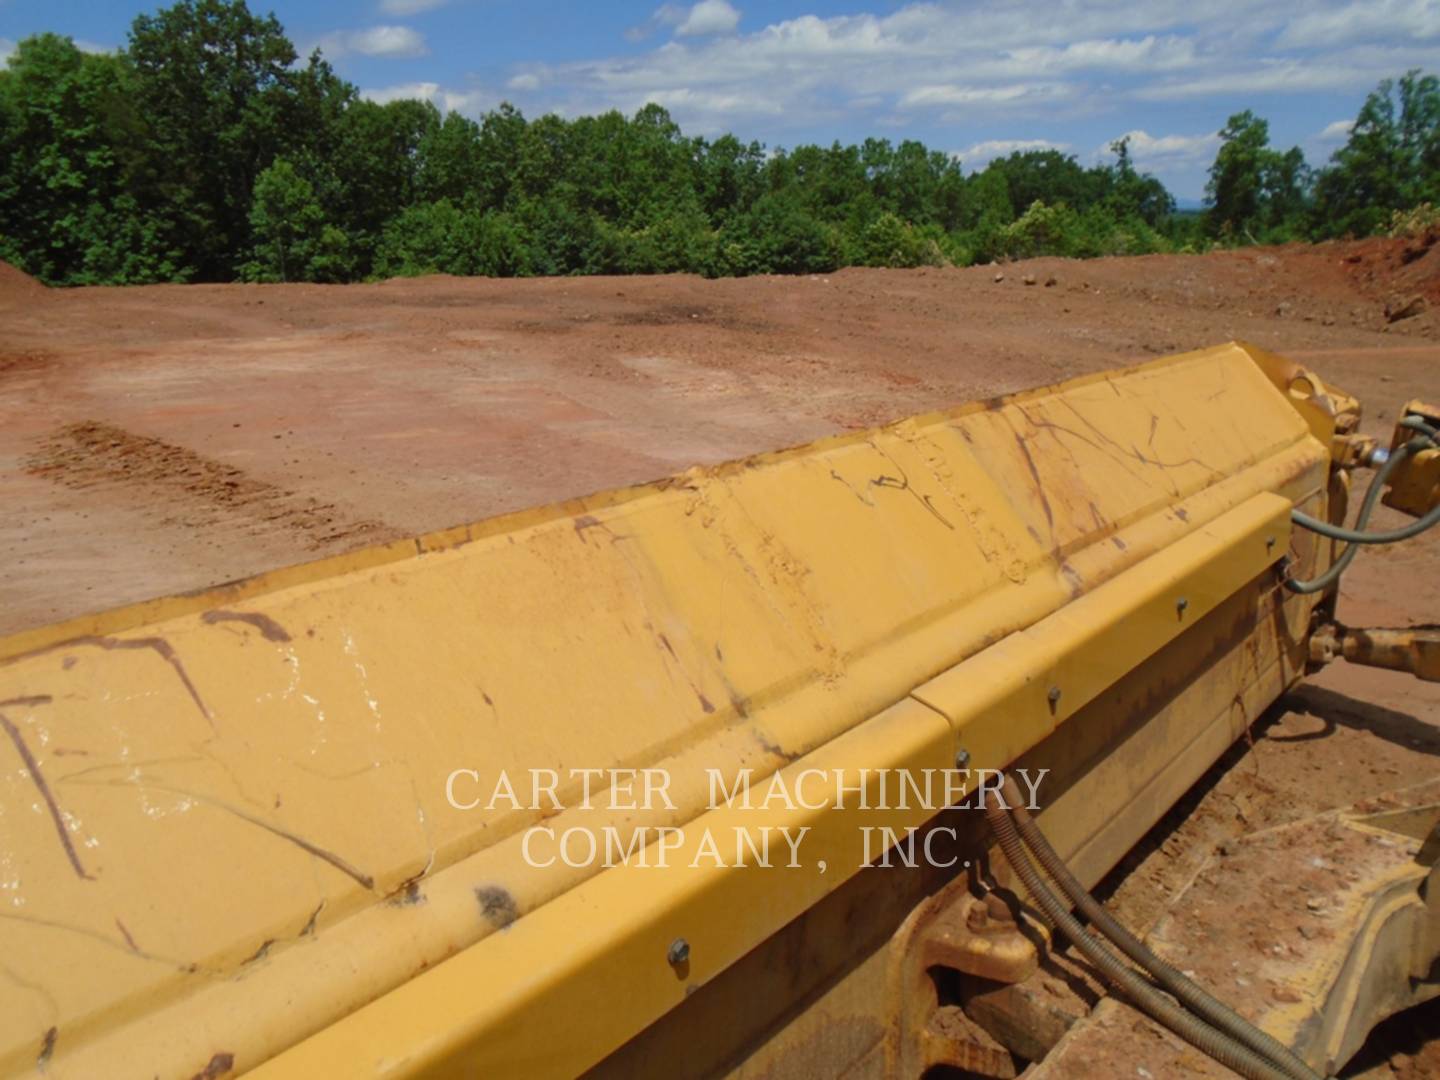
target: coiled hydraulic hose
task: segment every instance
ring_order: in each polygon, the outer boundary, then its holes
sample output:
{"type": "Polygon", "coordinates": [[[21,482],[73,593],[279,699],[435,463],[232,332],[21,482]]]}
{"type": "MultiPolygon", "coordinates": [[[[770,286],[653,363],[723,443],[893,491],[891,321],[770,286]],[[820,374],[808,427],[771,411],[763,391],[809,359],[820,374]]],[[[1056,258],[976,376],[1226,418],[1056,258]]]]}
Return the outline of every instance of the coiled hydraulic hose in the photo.
{"type": "Polygon", "coordinates": [[[1081,884],[1030,817],[1018,788],[1008,775],[1004,778],[1003,795],[1010,808],[1010,816],[1021,838],[1044,870],[1092,926],[1191,1010],[1212,1025],[1274,1064],[1296,1080],[1319,1080],[1318,1075],[1287,1046],[1255,1026],[1218,1000],[1152,951],[1111,915],[1081,884]]]}
{"type": "Polygon", "coordinates": [[[1005,856],[1049,921],[1078,948],[1110,984],[1146,1014],[1217,1061],[1250,1080],[1291,1080],[1289,1075],[1247,1047],[1182,1008],[1107,949],[1102,942],[1087,933],[1031,863],[1002,798],[992,802],[988,791],[984,796],[984,812],[1005,856]]]}
{"type": "MultiPolygon", "coordinates": [[[[1292,521],[1331,537],[1336,530],[1345,534],[1333,538],[1342,539],[1356,535],[1369,535],[1376,539],[1356,541],[1352,539],[1336,561],[1321,575],[1308,581],[1286,579],[1284,586],[1293,593],[1308,594],[1323,591],[1333,585],[1348,567],[1365,543],[1395,542],[1385,539],[1386,534],[1362,534],[1390,478],[1409,455],[1431,447],[1440,441],[1440,433],[1416,417],[1405,417],[1399,425],[1417,431],[1416,437],[1397,447],[1373,478],[1358,513],[1354,530],[1342,530],[1297,511],[1292,511],[1292,521]]],[[[1408,538],[1440,522],[1440,507],[1410,525],[1394,532],[1407,534],[1397,539],[1408,538]]]]}

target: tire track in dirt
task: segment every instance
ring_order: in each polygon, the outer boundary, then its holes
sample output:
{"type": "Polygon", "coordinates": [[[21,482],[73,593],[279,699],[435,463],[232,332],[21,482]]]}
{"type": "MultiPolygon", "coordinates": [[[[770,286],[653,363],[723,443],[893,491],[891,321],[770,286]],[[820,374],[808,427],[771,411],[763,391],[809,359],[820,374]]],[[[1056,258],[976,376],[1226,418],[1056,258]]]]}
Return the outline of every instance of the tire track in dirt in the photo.
{"type": "Polygon", "coordinates": [[[106,487],[133,488],[137,504],[162,517],[166,523],[201,529],[239,522],[256,534],[281,529],[304,535],[312,549],[358,538],[381,540],[397,531],[379,519],[352,519],[335,505],[252,477],[242,470],[164,440],[132,433],[112,424],[92,420],[69,424],[53,432],[23,463],[27,473],[78,490],[106,487]]]}

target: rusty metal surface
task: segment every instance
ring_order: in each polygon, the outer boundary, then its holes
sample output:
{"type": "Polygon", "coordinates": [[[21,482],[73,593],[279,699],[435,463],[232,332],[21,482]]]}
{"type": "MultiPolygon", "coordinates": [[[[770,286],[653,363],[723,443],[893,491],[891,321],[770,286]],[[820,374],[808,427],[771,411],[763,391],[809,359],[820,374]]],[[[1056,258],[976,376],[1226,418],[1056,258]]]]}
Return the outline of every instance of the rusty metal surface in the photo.
{"type": "MultiPolygon", "coordinates": [[[[1356,807],[1251,834],[1214,856],[1171,905],[1147,939],[1152,948],[1231,1004],[1245,1017],[1291,1046],[1323,1075],[1332,1075],[1356,1052],[1376,1022],[1440,994],[1434,966],[1440,957],[1440,899],[1435,861],[1440,849],[1440,781],[1388,795],[1387,801],[1402,807],[1379,814],[1356,807]]],[[[1057,1080],[1122,1061],[1158,1077],[1181,1074],[1221,1078],[1232,1074],[1119,1002],[1108,999],[1092,1016],[1079,1023],[1032,1075],[1038,1080],[1057,1080]]]]}
{"type": "Polygon", "coordinates": [[[1426,681],[1440,682],[1440,627],[1430,626],[1391,629],[1346,627],[1338,624],[1327,624],[1315,632],[1310,641],[1310,656],[1313,664],[1322,665],[1341,657],[1351,663],[1406,672],[1426,681]]]}
{"type": "Polygon", "coordinates": [[[1012,912],[995,892],[980,897],[967,895],[949,904],[926,926],[922,937],[916,944],[922,964],[927,968],[939,967],[1001,983],[1019,983],[1039,971],[1040,956],[1047,946],[1048,935],[1039,923],[1020,912],[1012,912]]]}
{"type": "MultiPolygon", "coordinates": [[[[201,1072],[218,1058],[248,1069],[378,998],[386,1007],[325,1031],[312,1050],[375,1066],[383,1044],[395,1071],[463,1059],[529,1003],[573,1009],[579,961],[608,973],[637,964],[636,993],[601,1001],[575,1046],[555,1045],[542,1009],[518,1039],[485,1044],[556,1074],[598,1059],[844,882],[855,869],[851,820],[829,814],[842,874],[662,876],[527,864],[519,845],[527,826],[575,821],[575,787],[559,789],[568,807],[459,812],[445,801],[444,778],[453,771],[664,766],[677,780],[673,807],[587,816],[625,832],[694,822],[705,809],[704,768],[769,773],[817,754],[844,770],[881,763],[946,768],[962,733],[981,764],[1003,765],[1076,717],[1135,665],[1217,609],[1290,546],[1283,516],[1288,505],[1324,506],[1329,455],[1324,410],[1304,420],[1243,347],[1227,346],[684,476],[0,640],[0,711],[10,757],[0,782],[7,842],[0,944],[11,972],[34,991],[0,1019],[0,1067],[83,1076],[134,1060],[136,1074],[201,1072]],[[1019,726],[960,709],[937,675],[984,656],[998,688],[1055,664],[1067,687],[1059,708],[1015,697],[1019,726]],[[700,940],[687,982],[651,965],[651,938],[679,927],[700,940]],[[455,1045],[425,1043],[424,1023],[454,1024],[455,1045]],[[465,1009],[423,1009],[453,994],[464,972],[465,1009]]],[[[1324,551],[1298,537],[1289,551],[1302,565],[1323,562],[1324,551]]],[[[305,1072],[305,1057],[276,1061],[276,1070],[305,1072]]]]}

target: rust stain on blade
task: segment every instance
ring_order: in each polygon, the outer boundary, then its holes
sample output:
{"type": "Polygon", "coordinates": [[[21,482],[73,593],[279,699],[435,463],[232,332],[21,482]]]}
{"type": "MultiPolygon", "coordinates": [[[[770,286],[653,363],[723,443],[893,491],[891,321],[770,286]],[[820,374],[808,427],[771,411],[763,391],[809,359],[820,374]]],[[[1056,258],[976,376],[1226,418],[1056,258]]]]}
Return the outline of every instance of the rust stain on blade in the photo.
{"type": "Polygon", "coordinates": [[[63,848],[77,875],[83,880],[94,880],[93,876],[86,871],[71,840],[62,812],[37,761],[24,740],[22,733],[8,717],[0,712],[0,726],[12,741],[30,777],[46,804],[63,848]]]}
{"type": "Polygon", "coordinates": [[[53,696],[48,695],[32,695],[9,698],[0,702],[0,708],[13,706],[30,707],[49,704],[53,701],[53,696]]]}
{"type": "Polygon", "coordinates": [[[1055,527],[1055,519],[1054,512],[1040,476],[1039,470],[1025,439],[1020,433],[1015,432],[1015,440],[1022,454],[1034,482],[1036,492],[1041,502],[1053,539],[1055,527]]]}
{"type": "Polygon", "coordinates": [[[372,876],[361,871],[340,856],[280,827],[251,816],[235,808],[216,803],[233,814],[252,824],[269,832],[276,836],[297,846],[311,855],[322,860],[348,876],[368,890],[374,890],[374,880],[372,876]]]}
{"type": "Polygon", "coordinates": [[[165,639],[158,637],[123,639],[91,634],[71,638],[15,655],[11,660],[17,661],[73,647],[91,646],[110,651],[121,649],[151,649],[172,667],[193,701],[209,724],[214,728],[214,717],[193,683],[173,647],[165,639]]]}
{"type": "Polygon", "coordinates": [[[204,613],[201,618],[204,623],[211,625],[227,622],[241,622],[252,626],[257,629],[265,640],[276,643],[287,643],[292,640],[291,636],[281,625],[268,615],[254,612],[244,612],[216,609],[204,613]]]}

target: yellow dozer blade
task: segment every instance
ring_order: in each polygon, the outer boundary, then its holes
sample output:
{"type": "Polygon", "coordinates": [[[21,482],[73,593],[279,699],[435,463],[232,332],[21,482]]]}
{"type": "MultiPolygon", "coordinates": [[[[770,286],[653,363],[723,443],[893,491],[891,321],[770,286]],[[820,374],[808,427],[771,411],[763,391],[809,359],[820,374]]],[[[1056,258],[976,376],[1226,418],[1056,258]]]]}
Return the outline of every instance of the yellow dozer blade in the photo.
{"type": "MultiPolygon", "coordinates": [[[[459,1075],[571,1076],[602,1062],[854,878],[878,852],[864,828],[918,828],[938,812],[932,801],[872,798],[890,770],[945,778],[945,806],[972,788],[974,773],[1029,758],[1053,769],[1045,828],[1082,878],[1093,883],[1304,668],[1313,597],[1280,590],[1279,566],[1312,576],[1332,558],[1331,546],[1289,528],[1292,507],[1327,517],[1336,408],[1317,378],[1249,346],[1230,344],[501,518],[0,639],[0,975],[0,1070],[62,1077],[459,1075]],[[762,800],[761,781],[777,774],[797,797],[762,800]],[[716,801],[748,775],[752,799],[716,801]],[[806,829],[798,860],[778,840],[806,829]],[[784,858],[754,854],[767,836],[784,858]]],[[[774,1013],[788,1005],[771,982],[753,1007],[774,1013]]]]}

